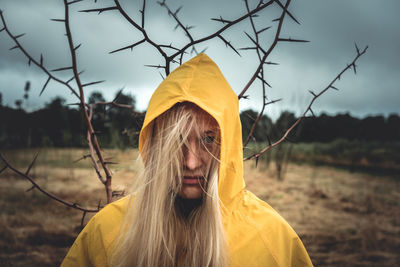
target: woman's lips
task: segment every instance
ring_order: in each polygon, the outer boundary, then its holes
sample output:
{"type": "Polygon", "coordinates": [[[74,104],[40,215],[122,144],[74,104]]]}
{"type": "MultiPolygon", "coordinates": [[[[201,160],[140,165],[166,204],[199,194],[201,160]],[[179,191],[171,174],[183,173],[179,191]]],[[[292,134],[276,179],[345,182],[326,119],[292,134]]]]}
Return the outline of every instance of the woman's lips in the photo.
{"type": "Polygon", "coordinates": [[[201,180],[204,178],[200,176],[184,176],[183,180],[183,184],[192,185],[201,183],[201,180]]]}

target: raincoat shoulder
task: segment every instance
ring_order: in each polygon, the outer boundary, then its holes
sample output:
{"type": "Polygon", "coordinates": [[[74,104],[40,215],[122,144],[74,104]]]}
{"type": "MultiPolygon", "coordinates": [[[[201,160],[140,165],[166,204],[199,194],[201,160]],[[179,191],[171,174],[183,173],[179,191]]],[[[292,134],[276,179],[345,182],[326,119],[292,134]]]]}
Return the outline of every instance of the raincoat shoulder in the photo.
{"type": "Polygon", "coordinates": [[[224,217],[224,224],[230,249],[231,259],[232,266],[278,266],[283,267],[290,266],[294,267],[307,266],[313,266],[306,250],[299,237],[292,228],[273,208],[250,192],[244,189],[237,197],[230,216],[224,217]]]}
{"type": "Polygon", "coordinates": [[[127,196],[106,206],[92,218],[81,232],[68,252],[61,265],[61,267],[80,267],[87,266],[100,267],[107,266],[107,261],[110,256],[113,243],[117,236],[123,216],[127,207],[129,200],[129,196],[127,196]]]}

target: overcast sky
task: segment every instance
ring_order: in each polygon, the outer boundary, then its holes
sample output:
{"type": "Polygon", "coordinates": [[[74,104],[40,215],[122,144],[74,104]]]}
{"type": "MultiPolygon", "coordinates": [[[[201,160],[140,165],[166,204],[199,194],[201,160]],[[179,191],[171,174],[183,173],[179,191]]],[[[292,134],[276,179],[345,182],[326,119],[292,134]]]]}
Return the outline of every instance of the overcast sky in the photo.
{"type": "MultiPolygon", "coordinates": [[[[279,43],[268,60],[280,63],[265,67],[266,79],[273,86],[267,90],[268,99],[284,98],[281,102],[268,106],[266,113],[274,118],[283,110],[290,110],[299,114],[308,104],[312,97],[308,90],[317,92],[325,87],[356,55],[354,45],[355,41],[361,49],[368,45],[368,52],[358,61],[357,76],[349,70],[335,86],[341,91],[329,91],[317,101],[313,110],[317,113],[326,112],[332,114],[348,112],[359,117],[374,114],[400,113],[400,89],[399,85],[400,63],[400,15],[400,1],[396,0],[293,0],[289,9],[300,22],[301,26],[286,18],[281,36],[310,40],[310,43],[279,43]]],[[[87,87],[86,96],[95,90],[101,91],[107,100],[111,100],[119,89],[124,88],[124,92],[135,94],[138,109],[145,110],[152,93],[162,80],[158,70],[143,66],[147,64],[163,64],[162,56],[152,47],[144,43],[136,48],[109,55],[111,51],[141,40],[142,36],[117,11],[105,12],[100,15],[77,12],[82,9],[112,6],[114,1],[100,0],[86,0],[71,6],[71,26],[75,44],[83,43],[78,50],[78,68],[85,71],[81,78],[84,83],[100,80],[107,80],[99,86],[87,87]]],[[[0,0],[0,5],[10,31],[15,35],[27,33],[19,39],[28,52],[38,60],[43,53],[45,67],[49,69],[71,66],[63,23],[49,21],[53,18],[64,18],[63,0],[0,0]]],[[[8,50],[15,45],[3,30],[0,34],[0,89],[4,105],[13,106],[16,99],[22,99],[26,81],[31,81],[31,91],[28,101],[23,105],[31,110],[39,108],[57,95],[64,97],[69,104],[77,102],[67,89],[52,81],[42,96],[37,96],[48,77],[37,67],[28,67],[27,60],[18,49],[8,50]]],[[[196,40],[216,31],[223,25],[209,19],[221,16],[226,19],[234,19],[246,12],[243,0],[170,1],[166,3],[174,10],[183,5],[178,15],[185,25],[196,26],[190,31],[196,40]]],[[[236,93],[240,92],[252,75],[258,64],[254,50],[242,50],[240,58],[218,39],[196,46],[198,52],[206,48],[206,52],[219,66],[236,93]]],[[[175,23],[155,1],[147,1],[145,28],[154,42],[182,47],[188,40],[180,29],[174,31],[175,23]]],[[[268,26],[273,27],[261,34],[264,49],[269,47],[277,23],[272,21],[278,16],[280,9],[276,5],[262,12],[255,18],[258,29],[268,26]]],[[[237,49],[250,44],[244,32],[252,33],[249,21],[244,21],[223,34],[237,49]]],[[[241,109],[251,108],[259,109],[262,102],[261,85],[256,81],[248,92],[250,99],[240,101],[241,109]]],[[[128,13],[139,24],[142,1],[120,1],[128,13]]],[[[71,71],[53,73],[60,78],[66,80],[72,76],[71,71]]],[[[184,57],[184,62],[195,55],[190,53],[184,57]]],[[[249,1],[253,7],[259,1],[249,1]]]]}

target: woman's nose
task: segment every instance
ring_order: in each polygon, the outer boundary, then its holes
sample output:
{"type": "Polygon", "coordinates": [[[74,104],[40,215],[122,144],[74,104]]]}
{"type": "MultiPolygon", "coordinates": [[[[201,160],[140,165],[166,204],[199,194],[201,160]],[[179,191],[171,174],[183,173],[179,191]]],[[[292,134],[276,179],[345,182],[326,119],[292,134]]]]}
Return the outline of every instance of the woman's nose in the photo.
{"type": "Polygon", "coordinates": [[[197,146],[196,142],[192,141],[193,142],[189,142],[189,148],[188,146],[185,150],[184,159],[184,165],[187,169],[192,170],[194,170],[200,167],[202,163],[201,160],[199,153],[198,154],[199,150],[197,147],[197,146]]]}

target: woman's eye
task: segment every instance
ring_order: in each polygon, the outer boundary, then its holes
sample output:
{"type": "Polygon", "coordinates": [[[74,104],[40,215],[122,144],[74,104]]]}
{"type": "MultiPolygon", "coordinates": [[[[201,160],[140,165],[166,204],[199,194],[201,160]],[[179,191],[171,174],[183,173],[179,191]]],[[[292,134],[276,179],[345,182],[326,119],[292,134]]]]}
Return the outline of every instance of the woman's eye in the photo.
{"type": "Polygon", "coordinates": [[[206,136],[204,137],[203,138],[203,142],[206,144],[212,144],[214,142],[215,138],[216,137],[210,136],[206,136]]]}

